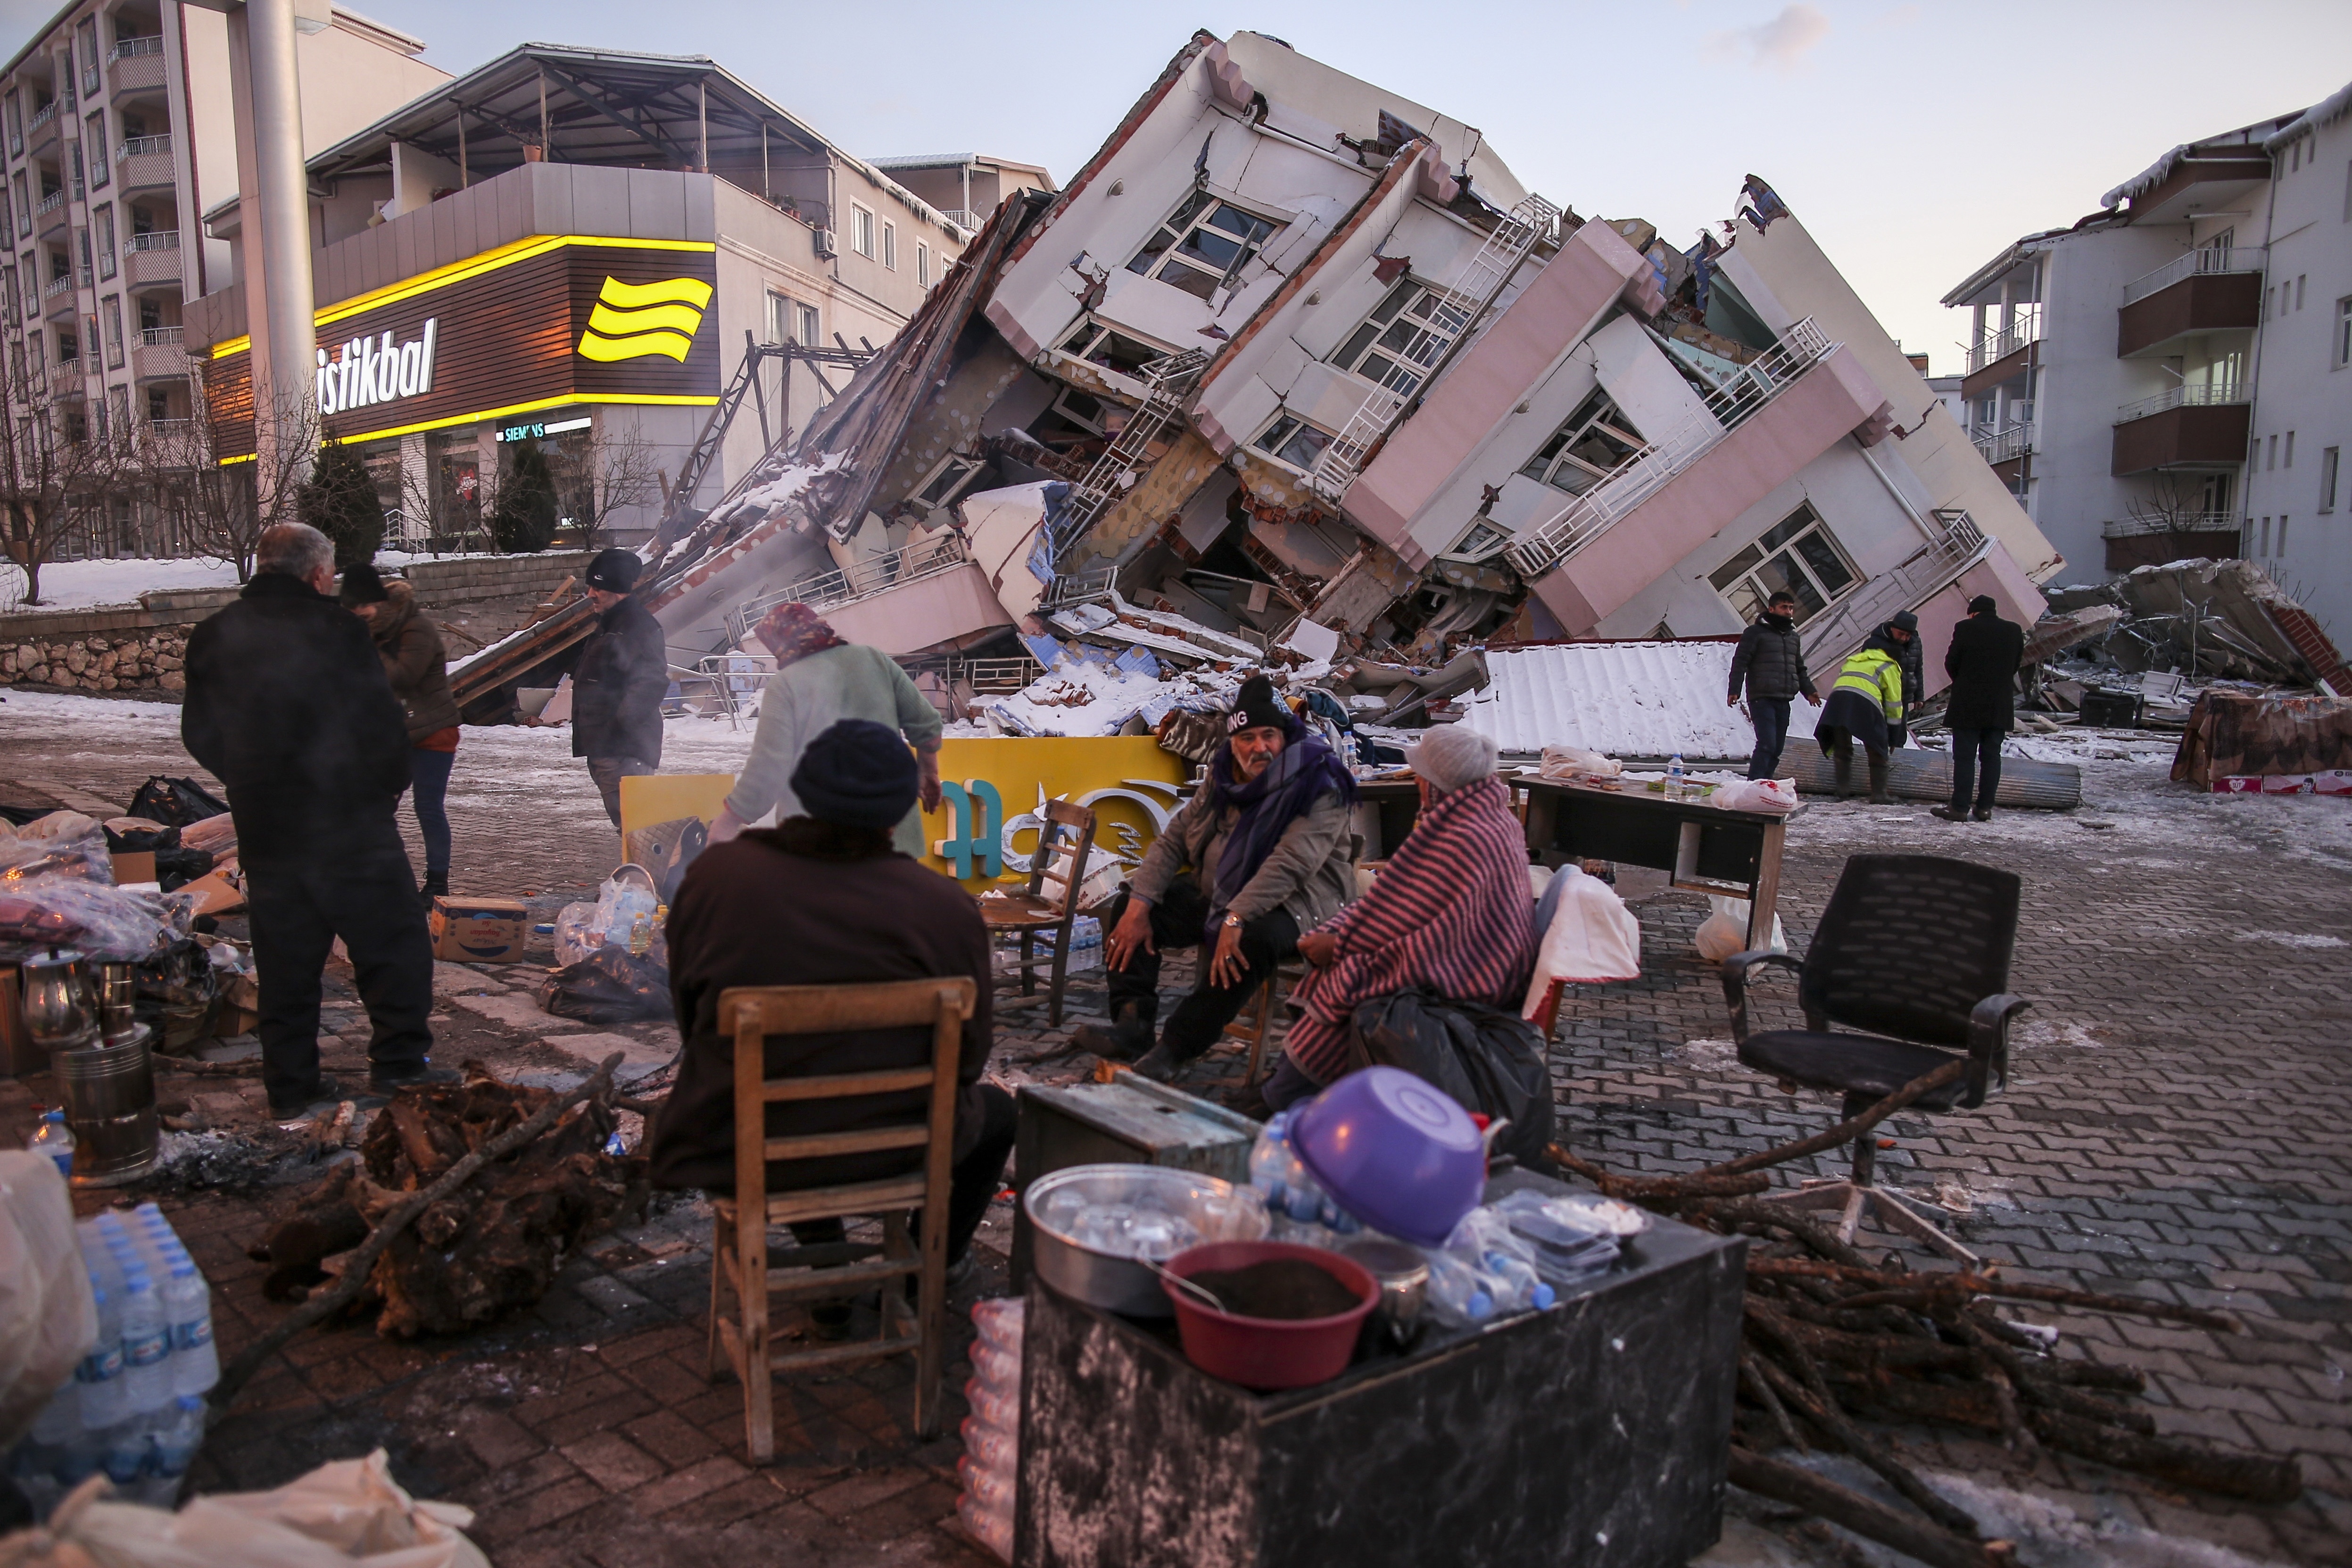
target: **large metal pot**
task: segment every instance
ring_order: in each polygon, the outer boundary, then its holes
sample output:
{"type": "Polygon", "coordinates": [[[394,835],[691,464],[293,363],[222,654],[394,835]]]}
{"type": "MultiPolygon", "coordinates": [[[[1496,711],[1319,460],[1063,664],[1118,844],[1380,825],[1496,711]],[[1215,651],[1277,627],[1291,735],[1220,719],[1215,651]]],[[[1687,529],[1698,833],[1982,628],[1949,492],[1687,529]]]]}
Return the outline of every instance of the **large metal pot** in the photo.
{"type": "Polygon", "coordinates": [[[1253,1190],[1190,1171],[1141,1164],[1108,1163],[1066,1167],[1029,1184],[1023,1200],[1033,1231],[1033,1262],[1038,1275],[1056,1292],[1087,1304],[1129,1316],[1165,1319],[1174,1312],[1155,1272],[1141,1260],[1086,1244],[1057,1222],[1070,1199],[1056,1204],[1056,1194],[1069,1194],[1086,1205],[1117,1205],[1183,1220],[1192,1234],[1149,1254],[1160,1261],[1196,1241],[1261,1239],[1268,1226],[1265,1213],[1253,1190]]]}
{"type": "Polygon", "coordinates": [[[73,1181],[79,1185],[108,1185],[129,1180],[152,1168],[158,1155],[159,1128],[148,1026],[135,1024],[131,1034],[118,1043],[99,1043],[94,1027],[82,1047],[55,1050],[50,1068],[58,1084],[68,1126],[74,1136],[73,1181]]]}

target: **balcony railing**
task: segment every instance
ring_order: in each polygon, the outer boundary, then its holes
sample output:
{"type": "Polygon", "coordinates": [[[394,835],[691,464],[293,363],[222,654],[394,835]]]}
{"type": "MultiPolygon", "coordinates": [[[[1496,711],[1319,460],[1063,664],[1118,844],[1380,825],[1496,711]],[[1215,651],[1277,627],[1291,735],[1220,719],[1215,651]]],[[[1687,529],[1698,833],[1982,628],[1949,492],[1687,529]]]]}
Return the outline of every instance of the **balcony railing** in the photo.
{"type": "Polygon", "coordinates": [[[2032,448],[2031,426],[2021,423],[2014,423],[1995,431],[1975,435],[1971,438],[1988,464],[1998,464],[2026,456],[2032,448]]]}
{"type": "Polygon", "coordinates": [[[727,626],[736,646],[752,646],[753,631],[769,609],[784,603],[803,603],[818,609],[835,608],[954,569],[971,560],[968,547],[962,539],[950,534],[863,561],[849,568],[823,574],[746,603],[727,614],[727,626]]]}
{"type": "Polygon", "coordinates": [[[115,154],[116,163],[121,163],[138,156],[157,153],[169,154],[173,150],[173,137],[169,133],[127,138],[118,148],[115,154]]]}
{"type": "Polygon", "coordinates": [[[2107,521],[2101,525],[2103,537],[2112,539],[2177,533],[2237,533],[2242,525],[2235,513],[2229,511],[2201,511],[2107,521]]]}
{"type": "Polygon", "coordinates": [[[62,208],[67,199],[65,191],[60,189],[43,197],[36,205],[35,209],[37,216],[45,216],[62,208]]]}
{"type": "Polygon", "coordinates": [[[1932,514],[1940,531],[1903,563],[1873,579],[1803,627],[1802,640],[1808,661],[1815,668],[1832,669],[1861,645],[1871,630],[1901,611],[1913,609],[1954,581],[1989,549],[1987,538],[1964,509],[1939,509],[1932,514]]]}
{"type": "Polygon", "coordinates": [[[161,35],[119,38],[109,53],[109,61],[113,61],[152,55],[162,55],[164,43],[161,35]]]}
{"type": "Polygon", "coordinates": [[[1968,370],[1971,373],[1980,370],[2038,341],[2042,328],[2039,308],[2018,310],[2008,326],[1990,326],[1969,350],[1968,370]]]}
{"type": "Polygon", "coordinates": [[[1740,369],[1670,434],[1643,447],[1549,519],[1520,535],[1506,553],[1523,577],[1530,579],[1553,567],[1643,502],[1836,348],[1809,316],[1792,326],[1773,348],[1740,369]]]}
{"type": "Polygon", "coordinates": [[[2163,393],[2119,406],[2113,423],[2119,426],[2180,407],[2225,405],[2250,403],[2248,388],[2231,382],[2214,385],[2185,384],[2175,386],[2163,393]]]}
{"type": "Polygon", "coordinates": [[[126,240],[123,247],[125,254],[155,251],[177,251],[180,247],[180,232],[174,229],[130,236],[126,240]]]}
{"type": "Polygon", "coordinates": [[[48,279],[42,287],[42,298],[46,300],[66,292],[74,286],[70,276],[59,276],[48,279]]]}
{"type": "Polygon", "coordinates": [[[142,347],[151,348],[178,346],[183,342],[183,326],[173,325],[143,329],[138,334],[138,342],[142,347]]]}
{"type": "Polygon", "coordinates": [[[35,112],[27,121],[27,134],[38,132],[55,122],[58,110],[58,104],[53,101],[35,112]]]}
{"type": "Polygon", "coordinates": [[[2267,251],[2263,247],[2208,247],[2189,252],[2123,286],[2122,300],[2126,306],[2152,295],[2174,284],[2195,276],[2231,273],[2261,273],[2266,268],[2267,251]]]}
{"type": "Polygon", "coordinates": [[[985,220],[984,216],[963,209],[950,209],[942,211],[942,216],[950,222],[969,230],[978,231],[985,220]]]}

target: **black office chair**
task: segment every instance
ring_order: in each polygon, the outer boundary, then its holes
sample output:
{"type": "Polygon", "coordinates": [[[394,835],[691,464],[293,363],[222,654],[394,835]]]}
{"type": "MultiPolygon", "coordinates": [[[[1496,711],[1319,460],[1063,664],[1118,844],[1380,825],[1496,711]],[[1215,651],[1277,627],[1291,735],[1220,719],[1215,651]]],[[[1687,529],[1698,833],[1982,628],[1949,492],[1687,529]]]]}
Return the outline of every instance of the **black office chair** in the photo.
{"type": "MultiPolygon", "coordinates": [[[[1798,1086],[1843,1093],[1843,1118],[1850,1119],[1909,1082],[1966,1055],[1965,1075],[1912,1101],[1909,1110],[1928,1113],[1980,1106],[1995,1079],[2006,1086],[2008,1020],[2030,1003],[2006,993],[2020,907],[2021,879],[2013,873],[1935,856],[1859,854],[1849,858],[1802,963],[1783,953],[1752,950],[1724,961],[1723,983],[1739,1060],[1791,1089],[1798,1086]],[[1751,972],[1769,963],[1796,970],[1806,1028],[1749,1034],[1747,989],[1751,972]],[[1867,1033],[1833,1031],[1834,1023],[1867,1033]]],[[[1775,1195],[1770,1201],[1843,1211],[1837,1235],[1848,1244],[1864,1214],[1967,1264],[1976,1256],[1874,1181],[1876,1130],[1855,1138],[1851,1177],[1775,1195]]]]}

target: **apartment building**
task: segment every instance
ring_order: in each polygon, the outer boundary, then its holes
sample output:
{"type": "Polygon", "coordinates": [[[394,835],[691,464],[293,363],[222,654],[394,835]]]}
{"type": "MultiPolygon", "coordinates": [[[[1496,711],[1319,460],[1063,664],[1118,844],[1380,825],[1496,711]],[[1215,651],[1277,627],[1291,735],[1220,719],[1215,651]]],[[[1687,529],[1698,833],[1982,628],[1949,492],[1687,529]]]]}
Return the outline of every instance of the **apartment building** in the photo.
{"type": "Polygon", "coordinates": [[[1056,189],[1046,169],[976,153],[875,159],[873,164],[967,230],[975,232],[1005,199],[1024,191],[1053,192],[1056,189]]]}
{"type": "Polygon", "coordinates": [[[2150,563],[2199,555],[2255,559],[2336,628],[2352,623],[2352,545],[2342,524],[2340,456],[2352,429],[2352,87],[2316,105],[2173,148],[2148,168],[2103,195],[2097,210],[2070,226],[2025,236],[1969,276],[1942,302],[1970,312],[1969,348],[1962,392],[1970,437],[2067,560],[2065,581],[2092,580],[2150,563]]]}
{"type": "MultiPolygon", "coordinates": [[[[530,44],[425,93],[309,161],[323,430],[362,452],[397,537],[414,542],[477,537],[483,507],[528,440],[556,469],[565,515],[630,541],[655,526],[677,477],[692,470],[703,498],[717,494],[843,387],[855,362],[897,335],[961,253],[968,230],[710,60],[530,44]],[[745,363],[747,343],[795,345],[807,354],[761,358],[759,384],[713,453],[695,453],[715,405],[745,363]],[[639,471],[625,483],[609,467],[625,448],[639,471]],[[379,379],[375,366],[398,355],[398,370],[379,379]]],[[[233,198],[205,214],[205,232],[229,247],[224,285],[188,307],[187,345],[204,357],[210,395],[250,443],[248,304],[238,279],[246,228],[233,198]]]]}
{"type": "MultiPolygon", "coordinates": [[[[237,186],[227,19],[219,12],[168,0],[82,0],[58,13],[0,71],[0,137],[5,137],[5,174],[0,177],[0,323],[9,340],[11,427],[36,413],[72,433],[102,437],[191,416],[190,365],[182,343],[184,300],[222,281],[227,247],[200,237],[196,214],[237,186]]],[[[422,41],[338,7],[299,37],[305,147],[322,147],[446,77],[419,58],[422,41]]],[[[116,517],[67,552],[170,550],[124,499],[116,517]]]]}

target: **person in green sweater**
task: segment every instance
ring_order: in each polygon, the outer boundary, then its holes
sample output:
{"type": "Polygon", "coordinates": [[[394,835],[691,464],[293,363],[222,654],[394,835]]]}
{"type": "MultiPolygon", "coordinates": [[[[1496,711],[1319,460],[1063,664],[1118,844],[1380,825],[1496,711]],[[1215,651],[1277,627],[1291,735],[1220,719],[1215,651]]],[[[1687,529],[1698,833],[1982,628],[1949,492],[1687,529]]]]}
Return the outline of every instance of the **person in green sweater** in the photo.
{"type": "Polygon", "coordinates": [[[776,658],[778,668],[764,688],[752,749],[709,833],[710,843],[728,842],[778,806],[785,817],[803,814],[790,780],[809,743],[844,719],[879,723],[901,734],[915,752],[919,776],[918,805],[898,823],[891,835],[896,850],[920,858],[925,849],[921,812],[937,809],[941,798],[939,756],[943,720],[898,664],[877,648],[845,642],[805,604],[779,605],[761,622],[754,634],[776,658]]]}

